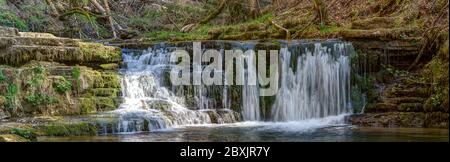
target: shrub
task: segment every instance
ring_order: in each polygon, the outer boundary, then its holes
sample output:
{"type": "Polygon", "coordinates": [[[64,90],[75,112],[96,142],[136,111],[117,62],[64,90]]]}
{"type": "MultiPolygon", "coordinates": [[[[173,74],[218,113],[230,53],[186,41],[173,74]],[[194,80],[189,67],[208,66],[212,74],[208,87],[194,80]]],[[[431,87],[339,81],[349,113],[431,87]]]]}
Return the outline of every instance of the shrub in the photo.
{"type": "Polygon", "coordinates": [[[71,90],[72,86],[71,82],[68,81],[64,78],[60,79],[59,79],[53,83],[53,86],[56,92],[63,94],[64,93],[71,90]]]}
{"type": "Polygon", "coordinates": [[[53,98],[53,97],[46,95],[48,94],[39,93],[35,93],[37,94],[32,94],[28,96],[25,97],[25,100],[29,103],[34,106],[42,105],[46,105],[50,104],[57,103],[57,99],[53,98]]]}

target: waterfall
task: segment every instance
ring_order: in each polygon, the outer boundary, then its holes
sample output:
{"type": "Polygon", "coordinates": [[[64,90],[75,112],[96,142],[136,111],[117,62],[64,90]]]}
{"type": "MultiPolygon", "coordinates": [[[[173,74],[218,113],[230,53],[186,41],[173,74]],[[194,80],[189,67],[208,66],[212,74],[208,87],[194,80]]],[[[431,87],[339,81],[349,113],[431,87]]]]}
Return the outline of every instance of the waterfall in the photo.
{"type": "MultiPolygon", "coordinates": [[[[204,51],[211,49],[221,48],[220,57],[224,58],[224,50],[242,50],[244,54],[242,63],[244,84],[240,86],[220,85],[172,85],[168,75],[173,65],[170,61],[170,53],[175,49],[191,49],[187,44],[153,46],[147,50],[139,50],[123,49],[123,56],[124,66],[120,71],[122,78],[121,82],[122,88],[123,102],[118,109],[112,112],[118,116],[118,121],[104,128],[105,132],[127,132],[150,131],[186,125],[220,123],[230,123],[240,121],[240,116],[245,121],[260,121],[264,120],[279,121],[295,121],[322,118],[352,113],[350,73],[351,69],[349,53],[353,51],[351,44],[338,41],[328,41],[320,43],[314,42],[300,41],[292,43],[281,42],[279,48],[279,74],[278,93],[271,97],[270,102],[262,99],[259,93],[258,76],[256,53],[252,52],[245,52],[250,49],[258,50],[262,47],[267,49],[266,44],[258,45],[254,42],[226,42],[210,43],[204,51]]],[[[201,72],[205,64],[193,65],[193,73],[201,72]]],[[[224,82],[228,79],[225,74],[223,78],[224,82]]]]}
{"type": "Polygon", "coordinates": [[[243,73],[244,77],[244,84],[242,90],[242,105],[243,109],[242,113],[244,121],[257,121],[261,120],[260,114],[259,95],[259,86],[256,81],[257,74],[256,63],[256,62],[252,60],[256,60],[256,58],[255,53],[246,53],[244,57],[246,61],[246,63],[245,72],[243,73]],[[254,81],[256,82],[251,82],[254,81]]]}
{"type": "Polygon", "coordinates": [[[281,62],[281,84],[272,109],[272,119],[275,121],[292,121],[326,117],[329,116],[334,116],[342,114],[351,113],[350,94],[350,60],[347,51],[349,44],[337,42],[339,43],[332,43],[331,47],[322,45],[321,43],[315,43],[312,50],[305,45],[300,51],[290,51],[287,45],[282,48],[280,52],[281,62]],[[293,60],[296,66],[291,67],[293,60]]]}
{"type": "Polygon", "coordinates": [[[184,106],[184,99],[175,95],[168,88],[164,86],[165,78],[165,74],[170,68],[170,56],[166,50],[154,50],[150,49],[145,51],[140,56],[131,51],[123,51],[123,57],[126,68],[122,69],[122,91],[124,102],[114,113],[119,114],[119,121],[117,125],[117,132],[126,132],[149,131],[182,125],[199,124],[205,124],[212,123],[208,114],[200,111],[196,111],[188,109],[184,106]]]}

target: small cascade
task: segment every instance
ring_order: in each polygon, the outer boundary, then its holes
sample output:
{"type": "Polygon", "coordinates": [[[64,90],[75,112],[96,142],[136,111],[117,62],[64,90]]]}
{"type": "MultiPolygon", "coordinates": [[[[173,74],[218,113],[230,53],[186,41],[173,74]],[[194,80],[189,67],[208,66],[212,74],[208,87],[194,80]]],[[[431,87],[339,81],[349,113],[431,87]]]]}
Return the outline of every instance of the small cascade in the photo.
{"type": "Polygon", "coordinates": [[[120,108],[112,113],[118,114],[119,116],[116,132],[128,132],[149,131],[182,125],[201,124],[205,124],[212,123],[208,114],[200,111],[196,111],[185,108],[184,103],[184,99],[173,94],[169,89],[164,86],[165,82],[165,74],[170,68],[170,56],[166,50],[155,50],[149,49],[141,55],[130,51],[124,51],[123,55],[124,61],[127,66],[121,71],[123,75],[122,82],[122,90],[124,101],[120,108]]]}
{"type": "Polygon", "coordinates": [[[345,43],[335,43],[325,46],[320,43],[315,43],[313,48],[304,47],[300,46],[302,52],[292,53],[288,46],[281,48],[281,62],[280,87],[273,106],[272,107],[272,119],[275,121],[294,121],[325,117],[351,113],[350,84],[350,58],[348,55],[347,48],[352,45],[345,43]],[[291,66],[293,61],[295,66],[291,66]]]}

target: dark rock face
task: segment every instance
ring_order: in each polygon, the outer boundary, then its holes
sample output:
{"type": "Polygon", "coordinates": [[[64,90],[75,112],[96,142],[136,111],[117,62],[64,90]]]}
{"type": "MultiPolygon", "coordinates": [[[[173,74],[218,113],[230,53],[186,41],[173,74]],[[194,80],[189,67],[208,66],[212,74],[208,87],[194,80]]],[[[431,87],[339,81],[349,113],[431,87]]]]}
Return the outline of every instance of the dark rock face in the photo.
{"type": "Polygon", "coordinates": [[[425,84],[415,83],[404,77],[400,77],[399,80],[392,81],[386,85],[386,86],[379,95],[376,100],[366,106],[363,114],[352,115],[349,119],[349,122],[353,124],[368,127],[421,127],[444,128],[448,128],[448,108],[441,108],[435,107],[431,109],[426,107],[433,107],[425,102],[431,95],[431,85],[425,84]]]}

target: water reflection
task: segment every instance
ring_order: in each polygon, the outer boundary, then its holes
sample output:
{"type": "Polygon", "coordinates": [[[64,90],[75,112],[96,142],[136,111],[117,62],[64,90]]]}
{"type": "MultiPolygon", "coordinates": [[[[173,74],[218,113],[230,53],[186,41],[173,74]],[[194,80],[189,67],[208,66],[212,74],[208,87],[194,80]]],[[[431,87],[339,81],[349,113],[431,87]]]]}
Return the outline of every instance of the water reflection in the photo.
{"type": "Polygon", "coordinates": [[[168,130],[155,132],[146,132],[131,134],[123,134],[107,135],[87,137],[42,137],[37,140],[44,142],[363,142],[365,141],[372,142],[449,142],[448,129],[403,128],[363,128],[347,125],[328,126],[319,128],[302,131],[282,131],[282,129],[274,129],[276,126],[265,124],[259,124],[254,123],[247,126],[239,126],[239,124],[235,124],[208,126],[209,125],[199,126],[190,126],[168,130]]]}

